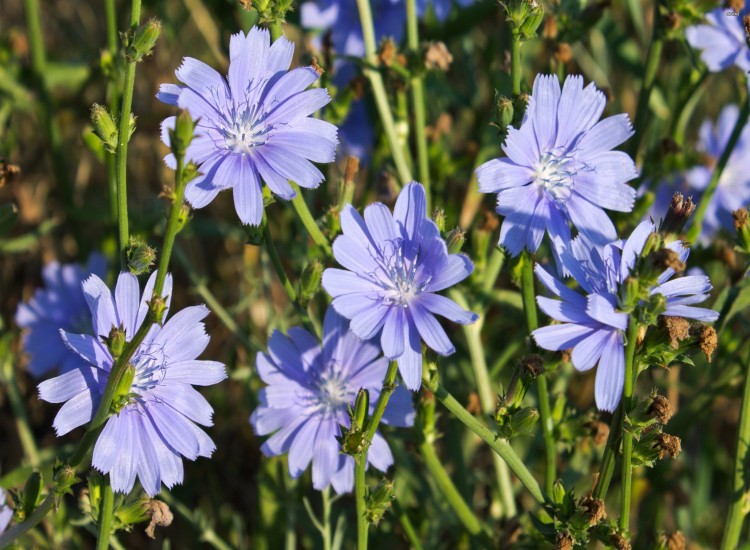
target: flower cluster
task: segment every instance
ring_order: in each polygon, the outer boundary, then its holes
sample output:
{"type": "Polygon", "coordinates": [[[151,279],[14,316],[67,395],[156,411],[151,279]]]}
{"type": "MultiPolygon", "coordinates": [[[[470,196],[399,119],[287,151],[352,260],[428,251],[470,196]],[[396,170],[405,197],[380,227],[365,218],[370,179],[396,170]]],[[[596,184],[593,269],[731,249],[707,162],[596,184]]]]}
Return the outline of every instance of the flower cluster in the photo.
{"type": "Polygon", "coordinates": [[[611,150],[629,138],[633,132],[628,116],[623,113],[598,121],[607,103],[604,94],[592,84],[584,88],[582,76],[568,76],[561,91],[556,75],[537,75],[520,130],[510,127],[503,150],[507,156],[486,162],[476,170],[480,192],[497,194],[497,212],[505,217],[501,226],[500,242],[514,257],[524,249],[535,253],[547,231],[553,243],[571,241],[570,222],[585,237],[594,243],[603,245],[617,238],[614,225],[603,209],[625,212],[632,210],[636,191],[625,183],[638,176],[633,160],[625,153],[611,150]]]}
{"type": "MultiPolygon", "coordinates": [[[[260,448],[267,457],[289,453],[288,465],[291,476],[297,478],[312,461],[313,486],[321,491],[331,484],[338,493],[351,491],[353,486],[354,458],[339,453],[341,426],[350,427],[349,407],[353,407],[358,390],[364,387],[369,393],[371,412],[380,393],[389,360],[381,356],[381,348],[371,341],[361,341],[348,327],[349,322],[329,307],[324,320],[322,344],[310,333],[299,327],[290,328],[287,336],[277,331],[269,339],[268,353],[258,353],[256,360],[258,375],[268,386],[259,393],[260,406],[251,415],[251,422],[258,435],[272,435],[260,448]]],[[[413,425],[414,413],[409,392],[399,385],[390,398],[382,420],[391,426],[406,427],[413,425]]],[[[383,472],[393,463],[393,456],[385,439],[376,431],[368,455],[368,462],[383,472]]]]}
{"type": "MultiPolygon", "coordinates": [[[[216,384],[227,376],[221,363],[196,359],[210,342],[201,321],[209,312],[204,306],[193,306],[178,312],[162,326],[153,325],[128,362],[134,369],[130,386],[119,396],[123,401],[113,404],[116,413],[109,418],[95,444],[92,461],[93,468],[109,474],[113,491],[127,493],[134,487],[136,476],[150,497],[158,494],[163,482],[168,488],[183,481],[182,456],[194,461],[199,456],[210,457],[215,448],[213,441],[195,423],[211,427],[213,411],[207,400],[191,386],[216,384]]],[[[120,273],[113,297],[103,280],[93,274],[83,284],[83,291],[92,315],[94,335],[71,333],[61,330],[64,341],[86,364],[39,385],[39,398],[52,403],[64,403],[54,421],[55,431],[61,436],[90,421],[100,401],[115,360],[105,340],[116,329],[124,331],[125,342],[129,342],[146,320],[157,273],[151,276],[141,297],[137,278],[129,273],[120,273]]],[[[172,279],[168,275],[164,290],[167,312],[172,291],[172,279]]]]}
{"type": "Polygon", "coordinates": [[[750,51],[746,44],[746,34],[742,18],[750,12],[750,5],[746,1],[744,7],[738,15],[727,14],[727,8],[722,7],[712,10],[705,17],[706,22],[686,29],[686,37],[689,44],[694,48],[701,50],[701,59],[710,71],[715,72],[722,71],[732,66],[736,66],[746,73],[750,68],[750,51]]]}
{"type": "MultiPolygon", "coordinates": [[[[325,177],[311,162],[333,162],[338,130],[332,124],[309,116],[331,102],[326,88],[306,89],[320,77],[313,67],[302,67],[288,71],[294,51],[293,43],[281,37],[271,45],[268,31],[254,27],[246,35],[241,32],[232,36],[230,42],[230,65],[227,81],[212,68],[197,59],[185,58],[176,75],[183,85],[163,84],[157,97],[165,103],[186,109],[197,123],[196,134],[186,152],[187,159],[198,165],[202,174],[188,185],[185,196],[194,208],[202,208],[211,202],[221,190],[233,188],[236,212],[243,223],[258,226],[262,221],[264,206],[261,182],[265,182],[273,193],[287,201],[296,195],[288,179],[307,189],[317,187],[325,177]]],[[[175,117],[169,117],[162,123],[162,140],[169,146],[168,130],[175,128],[175,117]]],[[[164,159],[170,167],[175,168],[175,157],[171,153],[164,159]]]]}
{"type": "Polygon", "coordinates": [[[456,350],[434,315],[439,315],[461,324],[472,324],[478,316],[463,309],[451,300],[435,293],[461,282],[473,272],[473,263],[463,254],[450,254],[435,223],[426,217],[426,200],[424,187],[413,181],[401,191],[392,214],[384,204],[374,203],[365,209],[364,218],[349,204],[340,214],[343,234],[336,239],[333,246],[334,257],[345,269],[328,268],[323,275],[323,287],[333,298],[332,306],[343,316],[351,320],[351,330],[364,341],[379,336],[384,355],[398,361],[399,369],[407,388],[417,390],[421,386],[422,363],[421,337],[427,346],[443,356],[451,354],[456,350]]]}
{"type": "Polygon", "coordinates": [[[59,337],[59,329],[81,333],[90,329],[91,318],[81,286],[84,279],[92,274],[103,277],[106,271],[107,262],[105,258],[98,254],[92,254],[85,267],[78,264],[61,264],[55,261],[45,266],[41,274],[46,287],[37,290],[30,300],[19,305],[15,318],[16,325],[27,330],[24,339],[24,350],[29,356],[28,369],[32,376],[40,378],[57,368],[64,373],[79,366],[81,362],[79,357],[68,349],[59,337]]]}
{"type": "MultiPolygon", "coordinates": [[[[571,289],[540,266],[536,266],[536,274],[546,288],[560,300],[537,296],[537,302],[541,310],[559,323],[535,330],[532,335],[539,346],[548,350],[572,350],[571,359],[576,370],[585,371],[599,364],[595,386],[595,397],[599,410],[614,411],[621,397],[625,370],[624,333],[628,328],[629,314],[621,310],[622,287],[630,275],[649,237],[657,229],[651,221],[643,221],[626,241],[617,241],[602,247],[593,246],[581,238],[576,239],[569,248],[560,243],[562,264],[578,283],[585,294],[571,289]]],[[[689,318],[707,322],[715,321],[719,316],[715,311],[693,306],[707,299],[712,286],[707,276],[690,275],[670,280],[676,273],[668,267],[658,276],[657,283],[650,290],[651,295],[660,294],[667,300],[662,315],[689,318]]],[[[681,263],[687,259],[689,252],[678,240],[667,246],[676,253],[681,263]]]]}

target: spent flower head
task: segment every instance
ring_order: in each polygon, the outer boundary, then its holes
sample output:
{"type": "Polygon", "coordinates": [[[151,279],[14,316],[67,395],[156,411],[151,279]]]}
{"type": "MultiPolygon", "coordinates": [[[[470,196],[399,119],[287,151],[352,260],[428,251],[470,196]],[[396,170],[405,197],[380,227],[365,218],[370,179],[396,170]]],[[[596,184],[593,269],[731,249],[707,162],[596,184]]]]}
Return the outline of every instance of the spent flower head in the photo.
{"type": "Polygon", "coordinates": [[[61,328],[67,331],[82,332],[90,331],[91,323],[91,316],[80,284],[92,273],[103,278],[106,273],[107,262],[104,256],[95,253],[90,256],[86,267],[76,263],[62,264],[55,261],[48,264],[43,268],[42,275],[44,288],[37,289],[31,299],[19,305],[15,317],[16,324],[26,331],[23,341],[23,350],[30,356],[28,370],[33,377],[40,378],[57,367],[63,373],[80,366],[81,361],[77,354],[71,352],[60,338],[59,332],[61,328]]]}
{"type": "Polygon", "coordinates": [[[568,76],[562,89],[555,75],[538,75],[520,129],[509,127],[503,149],[507,156],[483,163],[476,171],[480,192],[497,194],[497,212],[504,217],[499,241],[514,257],[524,249],[534,253],[539,247],[546,231],[554,243],[571,241],[570,223],[583,235],[594,243],[602,245],[617,239],[615,228],[604,209],[626,212],[632,211],[636,192],[626,183],[638,175],[633,161],[626,153],[612,150],[634,134],[627,114],[615,115],[599,121],[606,102],[605,95],[592,84],[584,88],[582,76],[568,76]]]}
{"type": "Polygon", "coordinates": [[[461,324],[472,324],[478,316],[460,307],[453,301],[436,293],[460,282],[471,274],[473,265],[466,255],[449,253],[435,223],[427,217],[425,191],[421,184],[412,182],[401,190],[392,214],[383,203],[373,203],[365,209],[364,218],[349,204],[343,209],[340,216],[343,233],[333,244],[334,256],[345,269],[327,268],[323,275],[323,287],[333,298],[332,305],[342,315],[351,320],[351,330],[366,341],[379,335],[384,356],[398,361],[399,369],[407,388],[417,390],[421,386],[422,364],[422,339],[429,348],[443,355],[451,355],[456,350],[434,315],[439,315],[461,324]]]}
{"type": "MultiPolygon", "coordinates": [[[[271,45],[269,31],[255,27],[246,34],[240,32],[231,36],[229,73],[226,81],[218,72],[197,59],[185,58],[176,75],[183,85],[163,84],[157,96],[161,101],[187,110],[196,122],[196,135],[186,151],[186,159],[198,165],[202,175],[190,182],[186,190],[186,198],[194,208],[202,208],[212,201],[221,190],[233,188],[235,209],[243,223],[257,226],[261,223],[263,212],[262,181],[280,198],[290,200],[296,195],[288,180],[306,188],[316,188],[325,178],[312,162],[327,163],[333,161],[337,140],[336,126],[310,116],[330,102],[328,91],[323,88],[306,89],[320,77],[313,67],[300,67],[289,71],[295,45],[282,36],[271,45]]],[[[175,117],[168,117],[162,124],[162,140],[169,146],[169,131],[175,127],[175,117]]],[[[164,159],[170,167],[175,168],[175,157],[171,154],[164,159]]]]}
{"type": "MultiPolygon", "coordinates": [[[[585,371],[599,365],[595,385],[596,404],[600,410],[613,411],[618,405],[623,388],[625,363],[624,336],[630,321],[622,301],[635,267],[656,227],[651,221],[643,221],[626,241],[617,241],[602,247],[593,246],[580,237],[569,247],[560,244],[562,261],[566,271],[577,281],[583,293],[571,289],[540,266],[536,265],[536,274],[543,285],[559,299],[538,296],[537,302],[541,310],[559,323],[535,330],[532,335],[539,346],[548,350],[572,350],[571,359],[576,370],[585,371]]],[[[676,278],[674,269],[666,268],[661,271],[647,292],[652,296],[661,295],[664,299],[662,315],[711,322],[718,318],[718,312],[694,305],[706,300],[712,287],[708,277],[701,275],[688,275],[676,278]]],[[[690,251],[677,240],[667,246],[677,254],[681,262],[685,262],[690,251]]]]}
{"type": "MultiPolygon", "coordinates": [[[[208,313],[206,306],[192,306],[179,311],[162,325],[153,325],[130,359],[125,386],[118,388],[114,414],[108,419],[94,446],[92,466],[103,473],[109,474],[113,491],[127,493],[134,487],[136,475],[149,497],[158,494],[162,483],[170,488],[183,481],[183,456],[193,461],[199,456],[210,457],[215,448],[213,441],[196,424],[211,426],[213,410],[204,397],[194,389],[193,385],[205,386],[218,383],[227,376],[222,363],[196,359],[210,342],[202,320],[208,313]]],[[[114,296],[101,279],[93,274],[82,285],[93,319],[94,336],[60,331],[65,343],[84,360],[85,365],[39,384],[40,399],[53,403],[64,403],[54,421],[55,431],[61,436],[90,421],[100,401],[115,360],[104,340],[117,327],[124,331],[126,342],[131,340],[147,317],[157,273],[152,274],[141,297],[138,280],[131,273],[120,273],[114,296]]],[[[168,275],[164,285],[165,309],[168,310],[172,289],[172,277],[168,275]]]]}
{"type": "MultiPolygon", "coordinates": [[[[277,330],[271,335],[267,353],[257,353],[256,364],[258,374],[267,385],[259,394],[260,404],[249,419],[258,435],[271,435],[260,448],[266,456],[276,456],[288,453],[288,465],[291,476],[297,478],[312,463],[313,486],[320,491],[332,484],[335,492],[350,492],[353,486],[354,458],[340,452],[341,427],[350,428],[349,408],[354,408],[358,391],[363,388],[369,391],[369,410],[373,410],[381,389],[389,361],[382,357],[380,348],[375,343],[361,340],[349,330],[348,321],[329,308],[325,315],[322,342],[300,327],[290,328],[286,336],[277,330]]],[[[413,425],[414,413],[409,392],[399,385],[391,396],[382,421],[394,426],[407,427],[413,425]]],[[[367,459],[376,468],[384,472],[394,461],[387,441],[376,431],[367,459]]]]}

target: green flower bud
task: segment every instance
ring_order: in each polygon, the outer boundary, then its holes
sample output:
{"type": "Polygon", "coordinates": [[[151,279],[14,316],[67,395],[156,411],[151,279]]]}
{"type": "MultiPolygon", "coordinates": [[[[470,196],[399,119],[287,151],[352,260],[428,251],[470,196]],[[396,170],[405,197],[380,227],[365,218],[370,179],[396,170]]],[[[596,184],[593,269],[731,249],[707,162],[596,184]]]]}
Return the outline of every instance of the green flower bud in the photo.
{"type": "Polygon", "coordinates": [[[447,248],[449,254],[456,254],[460,252],[464,244],[465,240],[465,231],[457,226],[447,234],[446,241],[447,248]]]}
{"type": "Polygon", "coordinates": [[[54,468],[54,475],[53,490],[57,498],[61,497],[65,494],[72,494],[72,486],[79,482],[81,480],[75,476],[75,469],[68,465],[58,462],[54,468]]]}
{"type": "Polygon", "coordinates": [[[390,508],[395,497],[393,486],[393,481],[385,479],[378,484],[375,490],[371,492],[368,498],[366,514],[369,522],[377,525],[385,514],[390,508]]]}
{"type": "Polygon", "coordinates": [[[565,503],[567,495],[565,488],[561,480],[558,479],[554,482],[553,487],[553,492],[552,494],[553,498],[553,502],[557,508],[561,508],[565,503]]]}
{"type": "Polygon", "coordinates": [[[108,336],[103,339],[112,356],[116,360],[121,354],[124,348],[126,341],[126,336],[124,327],[121,324],[120,327],[112,327],[108,336]]]}
{"type": "Polygon", "coordinates": [[[132,364],[128,364],[125,368],[120,379],[117,382],[111,408],[112,413],[116,414],[120,412],[124,407],[130,403],[132,396],[131,390],[135,374],[135,368],[132,364]]]}
{"type": "Polygon", "coordinates": [[[736,230],[738,245],[746,254],[750,254],[750,223],[748,223],[748,211],[745,207],[732,212],[735,230],[736,230]]]}
{"type": "MultiPolygon", "coordinates": [[[[342,427],[342,435],[338,438],[341,445],[341,453],[353,456],[360,455],[365,449],[367,445],[365,434],[361,429],[346,429],[342,427]]],[[[355,415],[352,411],[350,416],[354,417],[355,415]]]]}
{"type": "Polygon", "coordinates": [[[365,388],[361,388],[358,393],[355,403],[354,416],[352,420],[354,425],[361,429],[364,427],[369,409],[369,393],[365,388]]]}
{"type": "Polygon", "coordinates": [[[163,321],[163,317],[167,307],[165,297],[153,296],[148,303],[149,307],[149,311],[151,315],[154,322],[161,325],[163,321]]]}
{"type": "Polygon", "coordinates": [[[23,512],[25,517],[30,516],[38,505],[40,503],[43,485],[41,475],[39,472],[33,472],[28,479],[24,487],[23,496],[23,512]]]}
{"type": "Polygon", "coordinates": [[[141,493],[136,492],[136,496],[132,497],[128,497],[115,509],[115,515],[119,528],[127,528],[131,525],[145,521],[149,519],[149,511],[150,499],[141,493]]]}
{"type": "Polygon", "coordinates": [[[640,302],[640,284],[637,278],[630,276],[625,281],[621,290],[622,294],[621,298],[623,305],[623,309],[630,312],[640,302]]]}
{"type": "Polygon", "coordinates": [[[247,237],[247,244],[255,246],[262,246],[264,239],[265,227],[267,222],[265,212],[262,219],[260,225],[256,226],[248,225],[242,225],[242,229],[244,230],[247,237]]]}
{"type": "Polygon", "coordinates": [[[506,393],[503,398],[503,404],[508,407],[514,409],[520,407],[523,400],[530,386],[536,378],[544,373],[544,366],[542,357],[536,354],[532,354],[525,357],[516,365],[506,393]]]}
{"type": "Polygon", "coordinates": [[[133,38],[126,51],[126,55],[129,61],[139,62],[145,57],[151,54],[154,46],[161,32],[161,23],[157,18],[152,18],[145,24],[141,26],[136,30],[133,38]]]}
{"type": "Polygon", "coordinates": [[[502,133],[506,132],[508,126],[513,123],[514,115],[514,105],[512,100],[495,90],[494,124],[499,128],[502,133]]]}
{"type": "Polygon", "coordinates": [[[126,250],[127,265],[130,272],[134,275],[138,276],[144,274],[149,273],[156,259],[156,250],[150,246],[141,239],[131,235],[129,244],[126,250]]]}
{"type": "Polygon", "coordinates": [[[538,410],[534,408],[525,408],[513,413],[511,420],[511,424],[513,436],[523,436],[530,435],[533,431],[536,423],[540,417],[538,410]]]}
{"type": "Polygon", "coordinates": [[[520,27],[520,32],[523,39],[528,40],[536,37],[537,30],[541,23],[544,17],[544,8],[541,3],[531,0],[529,10],[527,15],[520,27]]]}
{"type": "Polygon", "coordinates": [[[92,107],[91,112],[91,118],[95,133],[101,142],[105,150],[113,154],[116,152],[118,141],[118,130],[116,122],[109,112],[106,107],[100,105],[95,103],[92,107]]]}
{"type": "Polygon", "coordinates": [[[442,208],[436,208],[433,213],[432,218],[436,225],[437,225],[438,229],[441,234],[445,231],[445,223],[446,219],[445,212],[442,208]]]}
{"type": "Polygon", "coordinates": [[[174,129],[169,130],[170,146],[173,153],[177,159],[184,159],[185,153],[194,136],[195,123],[187,110],[182,110],[176,118],[174,129]]]}
{"type": "Polygon", "coordinates": [[[314,258],[305,268],[301,274],[299,286],[299,300],[302,305],[306,306],[320,289],[323,270],[323,266],[321,262],[314,258]]]}

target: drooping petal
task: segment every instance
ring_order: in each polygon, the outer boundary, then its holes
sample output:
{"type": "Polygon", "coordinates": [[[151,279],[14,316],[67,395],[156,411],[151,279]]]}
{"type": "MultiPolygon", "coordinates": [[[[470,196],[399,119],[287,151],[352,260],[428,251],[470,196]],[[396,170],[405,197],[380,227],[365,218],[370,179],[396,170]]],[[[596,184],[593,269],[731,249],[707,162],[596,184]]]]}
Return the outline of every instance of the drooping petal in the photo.
{"type": "Polygon", "coordinates": [[[604,347],[596,376],[595,387],[595,395],[597,406],[600,410],[614,412],[620,400],[624,383],[624,374],[625,364],[623,340],[621,333],[613,333],[604,347]]]}

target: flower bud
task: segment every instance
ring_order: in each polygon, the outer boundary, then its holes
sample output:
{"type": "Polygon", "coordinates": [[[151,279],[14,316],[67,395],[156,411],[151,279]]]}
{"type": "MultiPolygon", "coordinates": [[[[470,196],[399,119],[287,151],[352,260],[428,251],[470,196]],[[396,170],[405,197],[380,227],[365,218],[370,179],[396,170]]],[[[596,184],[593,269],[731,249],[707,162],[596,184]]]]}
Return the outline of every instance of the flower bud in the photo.
{"type": "Polygon", "coordinates": [[[299,301],[301,305],[306,306],[320,289],[323,270],[323,266],[321,262],[314,258],[304,269],[301,275],[299,285],[299,301]]]}
{"type": "Polygon", "coordinates": [[[175,123],[175,128],[169,130],[170,146],[175,157],[184,160],[186,151],[194,136],[195,123],[187,110],[182,110],[176,118],[175,123]]]}
{"type": "Polygon", "coordinates": [[[366,513],[368,521],[374,525],[377,525],[385,514],[390,508],[395,497],[392,480],[383,479],[374,490],[369,494],[366,513]]]}
{"type": "Polygon", "coordinates": [[[670,206],[660,226],[659,230],[666,235],[670,235],[675,238],[680,234],[696,207],[690,197],[686,198],[679,192],[673,195],[670,206]]]}
{"type": "MultiPolygon", "coordinates": [[[[562,508],[565,504],[566,499],[567,495],[564,485],[559,479],[554,482],[553,487],[552,495],[555,506],[562,511],[562,508]]],[[[568,515],[564,511],[563,512],[564,515],[568,515]]]]}
{"type": "Polygon", "coordinates": [[[54,468],[54,475],[53,490],[57,498],[59,498],[66,494],[72,494],[72,486],[79,482],[81,480],[75,476],[75,469],[68,465],[57,462],[54,468]]]}
{"type": "Polygon", "coordinates": [[[121,355],[126,343],[126,336],[124,327],[121,325],[118,327],[112,327],[108,336],[103,339],[112,356],[112,358],[116,360],[121,355]]]}
{"type": "Polygon", "coordinates": [[[544,17],[544,8],[542,4],[534,0],[529,1],[530,6],[529,11],[520,28],[520,31],[523,39],[528,40],[536,37],[537,31],[544,17]]]}
{"type": "Polygon", "coordinates": [[[355,429],[360,429],[364,428],[369,410],[369,391],[361,387],[356,397],[354,414],[352,418],[352,427],[355,429]]]}
{"type": "Polygon", "coordinates": [[[152,316],[154,322],[161,325],[163,321],[163,317],[167,307],[166,301],[165,297],[153,296],[149,302],[149,311],[152,316]]]}
{"type": "Polygon", "coordinates": [[[738,243],[740,247],[746,253],[750,253],[750,223],[748,223],[748,211],[745,207],[732,212],[738,243]]]}
{"type": "Polygon", "coordinates": [[[520,407],[523,400],[530,386],[535,379],[545,371],[542,357],[537,354],[531,354],[521,359],[521,360],[516,366],[514,371],[506,393],[503,400],[503,404],[508,407],[515,408],[520,407]]]}
{"type": "Polygon", "coordinates": [[[433,212],[432,219],[437,226],[440,233],[442,234],[445,230],[445,223],[446,219],[445,212],[442,208],[436,208],[433,212]]]}
{"type": "Polygon", "coordinates": [[[255,246],[260,246],[263,244],[264,240],[265,227],[267,222],[266,217],[264,212],[260,225],[256,226],[243,224],[242,227],[247,237],[247,244],[255,246]]]}
{"type": "Polygon", "coordinates": [[[507,127],[513,123],[514,113],[514,108],[513,101],[507,97],[500,94],[496,89],[495,94],[494,123],[500,130],[503,134],[507,131],[507,127]]]}
{"type": "Polygon", "coordinates": [[[109,112],[106,107],[100,105],[95,103],[92,107],[91,112],[91,118],[94,129],[94,133],[98,137],[106,151],[113,154],[116,152],[118,141],[118,129],[115,121],[109,112]]]}
{"type": "Polygon", "coordinates": [[[447,234],[446,239],[446,243],[449,254],[456,254],[460,252],[464,244],[465,240],[465,231],[457,226],[447,234]]]}
{"type": "Polygon", "coordinates": [[[148,22],[141,26],[136,30],[132,40],[129,45],[126,52],[129,61],[139,62],[145,57],[151,54],[154,46],[161,32],[161,22],[155,18],[151,18],[148,22]]]}
{"type": "Polygon", "coordinates": [[[25,517],[29,517],[33,512],[41,500],[42,489],[43,487],[41,475],[39,472],[32,472],[25,484],[23,492],[23,505],[22,509],[25,517]]]}
{"type": "Polygon", "coordinates": [[[123,371],[122,375],[116,385],[111,407],[112,413],[117,414],[130,402],[132,396],[131,393],[132,386],[135,374],[135,368],[132,364],[128,364],[123,371]]]}
{"type": "Polygon", "coordinates": [[[149,518],[149,507],[151,502],[149,498],[141,493],[139,495],[136,491],[135,496],[129,496],[115,509],[115,515],[120,525],[126,528],[131,525],[145,521],[149,518]]]}
{"type": "Polygon", "coordinates": [[[139,238],[131,235],[129,244],[126,250],[127,265],[130,273],[137,276],[149,273],[156,259],[156,250],[139,238]]]}

